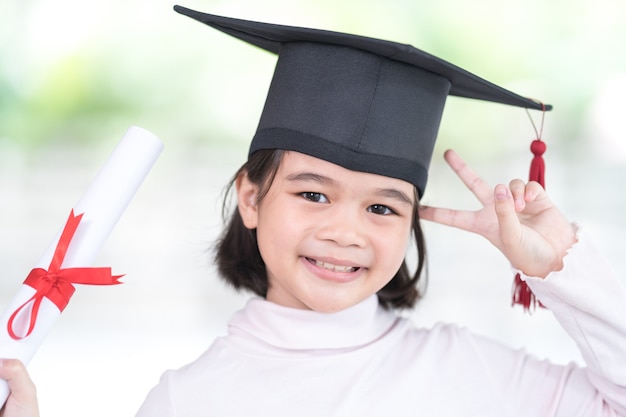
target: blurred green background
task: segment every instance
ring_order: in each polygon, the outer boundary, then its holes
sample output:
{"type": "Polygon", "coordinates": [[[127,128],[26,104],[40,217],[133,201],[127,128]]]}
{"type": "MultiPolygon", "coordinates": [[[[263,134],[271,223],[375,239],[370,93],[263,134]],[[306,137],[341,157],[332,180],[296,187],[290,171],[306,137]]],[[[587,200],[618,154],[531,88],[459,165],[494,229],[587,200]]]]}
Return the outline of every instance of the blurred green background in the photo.
{"type": "MultiPolygon", "coordinates": [[[[4,1],[0,7],[0,142],[23,147],[65,144],[84,146],[116,132],[130,121],[147,126],[162,136],[178,140],[247,140],[253,131],[274,61],[271,55],[249,47],[171,11],[172,3],[156,0],[99,1],[33,0],[27,1],[4,1]]],[[[182,5],[218,14],[357,33],[412,44],[522,94],[555,104],[555,113],[548,116],[549,141],[578,145],[610,133],[623,105],[616,90],[624,91],[626,64],[623,42],[626,38],[626,3],[618,0],[576,1],[445,0],[438,2],[395,0],[382,2],[346,1],[194,1],[182,5]]],[[[504,124],[498,106],[458,103],[452,98],[441,132],[450,145],[470,143],[472,148],[495,139],[504,143],[511,130],[510,120],[517,120],[514,130],[533,135],[525,115],[518,112],[504,124]]]]}
{"type": "MultiPolygon", "coordinates": [[[[193,361],[225,328],[226,319],[247,300],[218,283],[206,252],[220,228],[220,191],[245,158],[248,142],[254,132],[272,74],[275,57],[173,12],[173,3],[160,0],[4,0],[0,5],[0,307],[7,304],[108,154],[131,124],[149,129],[165,142],[164,152],[102,250],[97,265],[111,265],[116,273],[125,273],[125,285],[114,288],[81,287],[29,367],[38,386],[43,415],[66,417],[132,415],[163,371],[193,361]]],[[[626,228],[626,196],[619,191],[626,176],[626,122],[623,99],[626,95],[626,4],[623,0],[570,1],[452,0],[430,1],[304,0],[190,0],[180,4],[203,11],[234,17],[349,32],[411,44],[517,92],[555,105],[545,120],[547,189],[563,210],[590,231],[624,278],[623,233],[626,228]]],[[[512,274],[499,253],[477,237],[427,223],[424,228],[429,249],[429,292],[412,316],[420,326],[447,320],[558,362],[580,360],[576,349],[547,311],[529,317],[508,305],[512,274]]],[[[533,128],[526,113],[518,108],[451,97],[447,102],[425,199],[428,204],[473,208],[477,203],[442,162],[441,149],[454,147],[491,182],[527,177],[533,128]]],[[[540,112],[531,112],[536,124],[541,124],[540,112]]]]}

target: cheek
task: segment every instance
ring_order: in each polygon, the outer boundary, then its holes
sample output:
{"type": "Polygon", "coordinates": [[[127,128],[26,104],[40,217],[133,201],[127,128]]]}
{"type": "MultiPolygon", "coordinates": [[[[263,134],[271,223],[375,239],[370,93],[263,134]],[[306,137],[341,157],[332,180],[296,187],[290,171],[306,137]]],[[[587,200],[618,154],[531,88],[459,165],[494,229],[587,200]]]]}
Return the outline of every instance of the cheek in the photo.
{"type": "Polygon", "coordinates": [[[385,266],[395,274],[400,267],[407,254],[410,244],[411,231],[407,232],[403,230],[399,233],[395,234],[396,238],[392,238],[379,242],[379,252],[382,256],[382,260],[379,257],[379,261],[383,262],[385,266]]]}
{"type": "Polygon", "coordinates": [[[275,205],[260,204],[258,213],[257,242],[262,257],[266,263],[272,263],[276,260],[287,256],[290,250],[292,250],[296,247],[299,234],[299,225],[296,218],[292,215],[290,210],[284,210],[275,205]]]}

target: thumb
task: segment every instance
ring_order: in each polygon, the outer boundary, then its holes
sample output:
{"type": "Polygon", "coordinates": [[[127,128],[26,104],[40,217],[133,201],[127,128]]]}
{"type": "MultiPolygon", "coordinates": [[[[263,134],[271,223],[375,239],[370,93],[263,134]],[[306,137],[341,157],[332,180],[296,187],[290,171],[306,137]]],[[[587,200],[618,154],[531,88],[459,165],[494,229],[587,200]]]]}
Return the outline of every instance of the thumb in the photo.
{"type": "Polygon", "coordinates": [[[7,383],[11,392],[9,397],[0,415],[10,417],[30,417],[39,415],[37,402],[36,389],[25,367],[22,362],[16,359],[0,359],[0,379],[4,379],[7,383]]]}

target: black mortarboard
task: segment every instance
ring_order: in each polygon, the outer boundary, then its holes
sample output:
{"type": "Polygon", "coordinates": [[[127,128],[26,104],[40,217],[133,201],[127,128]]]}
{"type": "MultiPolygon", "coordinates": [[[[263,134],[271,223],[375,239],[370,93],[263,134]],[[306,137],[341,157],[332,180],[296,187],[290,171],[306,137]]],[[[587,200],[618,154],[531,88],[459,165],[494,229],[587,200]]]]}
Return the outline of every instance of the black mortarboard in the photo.
{"type": "Polygon", "coordinates": [[[278,61],[258,127],[250,147],[250,154],[261,149],[283,149],[301,152],[342,166],[348,169],[378,174],[405,180],[415,185],[421,198],[425,188],[429,166],[446,98],[451,95],[490,101],[539,110],[551,110],[550,106],[515,94],[434,56],[408,45],[377,39],[329,31],[256,22],[206,14],[175,5],[176,11],[249,43],[278,54],[278,61]]]}

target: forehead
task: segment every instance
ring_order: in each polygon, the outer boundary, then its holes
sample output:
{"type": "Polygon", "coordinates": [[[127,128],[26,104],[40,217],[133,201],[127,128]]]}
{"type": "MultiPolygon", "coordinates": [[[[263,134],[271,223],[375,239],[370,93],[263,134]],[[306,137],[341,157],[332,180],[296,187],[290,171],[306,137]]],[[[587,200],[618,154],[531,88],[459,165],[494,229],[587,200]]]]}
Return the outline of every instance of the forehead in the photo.
{"type": "Polygon", "coordinates": [[[361,185],[368,185],[374,188],[386,188],[397,189],[411,195],[415,192],[415,186],[404,180],[371,173],[352,170],[347,169],[341,166],[325,160],[295,151],[285,151],[282,158],[277,174],[281,177],[285,178],[294,174],[305,173],[313,173],[329,179],[339,185],[352,186],[361,185]]]}

